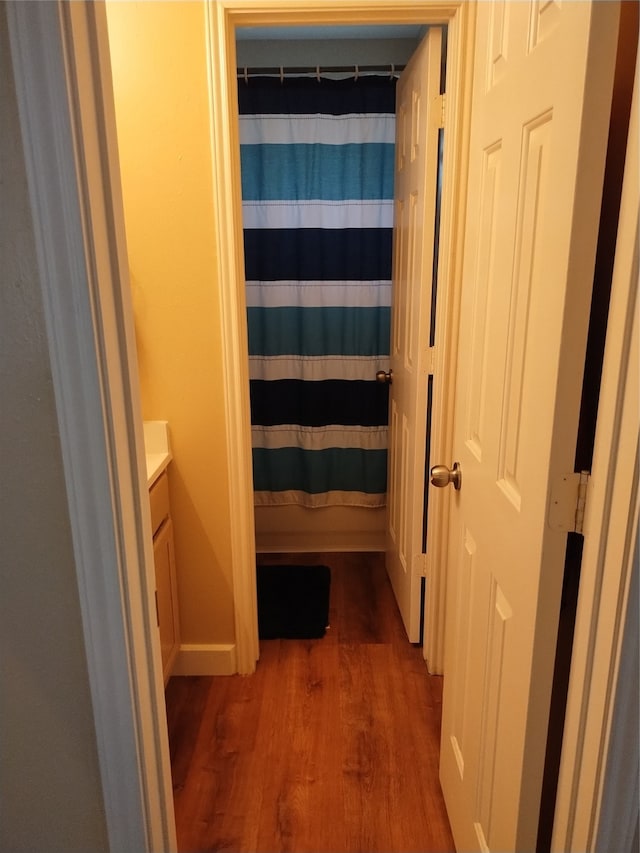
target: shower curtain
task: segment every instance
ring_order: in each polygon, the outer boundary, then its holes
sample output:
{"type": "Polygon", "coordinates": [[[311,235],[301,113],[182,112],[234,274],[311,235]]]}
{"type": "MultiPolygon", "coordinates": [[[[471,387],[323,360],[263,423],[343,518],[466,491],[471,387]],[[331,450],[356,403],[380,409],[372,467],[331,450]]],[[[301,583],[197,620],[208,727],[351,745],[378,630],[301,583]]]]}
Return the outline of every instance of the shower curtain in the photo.
{"type": "Polygon", "coordinates": [[[383,77],[337,80],[296,77],[252,77],[239,81],[240,135],[255,505],[350,506],[379,507],[385,504],[387,459],[388,386],[375,381],[376,371],[389,369],[395,119],[395,78],[383,77]]]}

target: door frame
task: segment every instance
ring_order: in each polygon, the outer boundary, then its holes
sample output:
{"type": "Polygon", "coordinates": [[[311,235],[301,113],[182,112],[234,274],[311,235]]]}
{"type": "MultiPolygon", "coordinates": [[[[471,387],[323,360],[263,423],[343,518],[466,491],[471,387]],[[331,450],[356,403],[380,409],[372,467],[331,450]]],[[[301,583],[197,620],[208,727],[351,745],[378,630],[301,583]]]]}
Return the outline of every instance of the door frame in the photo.
{"type": "MultiPolygon", "coordinates": [[[[112,850],[168,851],[177,849],[159,645],[154,639],[153,564],[133,330],[109,66],[106,20],[102,3],[62,3],[6,4],[10,41],[38,260],[38,282],[43,298],[71,527],[109,843],[112,850]]],[[[624,679],[616,687],[609,678],[604,702],[598,676],[618,671],[620,638],[634,617],[623,617],[628,587],[624,569],[608,552],[617,546],[637,545],[636,509],[625,502],[616,470],[604,466],[602,487],[608,498],[602,514],[594,506],[591,548],[594,556],[592,583],[580,598],[573,667],[564,742],[580,746],[564,755],[557,798],[567,800],[567,819],[558,815],[555,850],[585,849],[581,838],[588,837],[593,850],[603,783],[621,803],[634,794],[606,765],[606,750],[615,700],[625,691],[624,679]],[[590,762],[587,786],[583,767],[588,734],[600,760],[590,762]],[[610,530],[613,497],[622,496],[620,523],[610,530]],[[589,678],[582,678],[582,662],[587,664],[589,678]]],[[[631,295],[637,290],[638,187],[620,226],[630,258],[627,272],[614,279],[611,301],[620,300],[625,330],[636,316],[631,295]]],[[[620,416],[637,383],[637,373],[619,378],[615,393],[600,405],[596,446],[604,455],[612,444],[601,423],[611,421],[621,437],[638,441],[637,412],[626,421],[620,416]]],[[[318,3],[328,12],[316,22],[329,23],[345,8],[362,23],[357,2],[318,3]]],[[[461,178],[458,198],[448,213],[460,229],[464,182],[461,178]]],[[[400,4],[367,2],[368,9],[393,11],[394,21],[400,4]]],[[[422,4],[419,8],[455,10],[461,4],[422,4]]],[[[401,20],[411,20],[418,3],[401,6],[411,11],[401,20]]],[[[611,349],[619,333],[615,328],[606,340],[611,349]]],[[[614,354],[611,375],[619,377],[614,354]]],[[[251,4],[272,10],[276,3],[251,4]]],[[[235,2],[237,21],[244,3],[235,2]]],[[[626,680],[626,694],[632,690],[632,679],[626,680]]],[[[455,294],[449,319],[455,317],[455,294]]],[[[227,25],[224,15],[214,26],[227,25]]]]}
{"type": "Polygon", "coordinates": [[[637,752],[625,741],[624,732],[637,740],[637,652],[638,620],[637,577],[640,554],[640,492],[639,487],[640,407],[640,316],[638,311],[640,248],[640,53],[637,57],[615,255],[591,476],[584,522],[585,534],[551,850],[555,851],[630,850],[639,819],[637,752]]]}
{"type": "MultiPolygon", "coordinates": [[[[439,247],[439,289],[435,323],[443,342],[433,353],[434,382],[431,451],[433,458],[449,459],[451,452],[457,319],[462,238],[462,216],[465,189],[475,8],[463,0],[436,3],[431,0],[375,0],[366,3],[326,0],[207,0],[208,56],[211,105],[212,158],[218,226],[219,272],[223,326],[223,353],[222,388],[227,410],[230,457],[231,508],[233,549],[239,557],[233,564],[236,647],[239,672],[252,673],[259,655],[255,582],[255,543],[252,495],[248,365],[246,334],[246,318],[237,92],[236,26],[299,25],[448,24],[446,88],[447,100],[442,182],[443,187],[439,247]]],[[[426,563],[424,655],[431,674],[443,673],[449,496],[436,496],[430,501],[429,552],[426,563]]]]}
{"type": "Polygon", "coordinates": [[[127,259],[106,17],[104,3],[59,1],[34,4],[6,3],[7,19],[37,258],[38,283],[42,296],[66,490],[59,500],[67,502],[73,547],[106,824],[110,850],[169,851],[177,848],[163,678],[155,608],[155,577],[134,327],[127,259]]]}

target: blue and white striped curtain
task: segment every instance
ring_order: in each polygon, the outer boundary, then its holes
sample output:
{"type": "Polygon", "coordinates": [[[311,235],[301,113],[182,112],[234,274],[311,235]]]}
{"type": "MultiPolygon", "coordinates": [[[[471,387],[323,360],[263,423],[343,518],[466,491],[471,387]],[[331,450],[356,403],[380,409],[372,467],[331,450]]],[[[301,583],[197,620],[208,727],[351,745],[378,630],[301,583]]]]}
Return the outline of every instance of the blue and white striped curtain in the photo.
{"type": "Polygon", "coordinates": [[[395,119],[395,79],[376,77],[345,80],[252,77],[239,83],[239,99],[244,237],[250,368],[254,487],[256,505],[298,504],[309,507],[340,505],[377,507],[385,504],[387,458],[388,387],[375,381],[376,370],[389,370],[395,119]]]}

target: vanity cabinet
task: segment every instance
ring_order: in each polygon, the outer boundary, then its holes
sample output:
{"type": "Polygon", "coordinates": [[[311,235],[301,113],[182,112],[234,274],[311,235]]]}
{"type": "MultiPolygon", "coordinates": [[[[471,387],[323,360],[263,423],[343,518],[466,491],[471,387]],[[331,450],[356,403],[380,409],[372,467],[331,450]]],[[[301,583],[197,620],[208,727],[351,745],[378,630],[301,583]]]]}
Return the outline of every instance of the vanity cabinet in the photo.
{"type": "Polygon", "coordinates": [[[180,642],[179,633],[179,621],[173,533],[173,527],[170,514],[168,476],[165,469],[150,488],[150,501],[153,538],[156,585],[156,601],[164,682],[166,684],[172,672],[179,649],[180,642]]]}

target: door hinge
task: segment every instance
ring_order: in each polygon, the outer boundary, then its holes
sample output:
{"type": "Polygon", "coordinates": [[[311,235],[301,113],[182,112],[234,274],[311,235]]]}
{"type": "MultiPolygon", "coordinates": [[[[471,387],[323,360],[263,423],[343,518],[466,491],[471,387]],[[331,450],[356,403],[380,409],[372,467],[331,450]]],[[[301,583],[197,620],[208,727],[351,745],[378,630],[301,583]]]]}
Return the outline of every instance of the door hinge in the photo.
{"type": "Polygon", "coordinates": [[[422,577],[427,575],[427,557],[426,553],[418,553],[414,555],[411,564],[413,568],[414,576],[418,576],[422,577]]]}
{"type": "Polygon", "coordinates": [[[552,529],[567,532],[575,532],[583,535],[588,486],[591,474],[587,471],[564,474],[552,484],[548,517],[549,525],[552,529]]]}
{"type": "Polygon", "coordinates": [[[427,371],[429,375],[434,375],[435,371],[435,347],[429,347],[427,353],[428,351],[427,366],[427,371]]]}
{"type": "Polygon", "coordinates": [[[445,128],[445,121],[446,99],[446,94],[442,93],[439,97],[440,104],[439,117],[439,121],[438,128],[445,128]]]}

